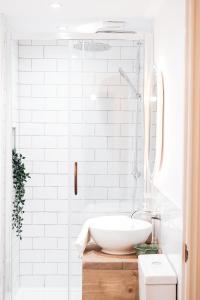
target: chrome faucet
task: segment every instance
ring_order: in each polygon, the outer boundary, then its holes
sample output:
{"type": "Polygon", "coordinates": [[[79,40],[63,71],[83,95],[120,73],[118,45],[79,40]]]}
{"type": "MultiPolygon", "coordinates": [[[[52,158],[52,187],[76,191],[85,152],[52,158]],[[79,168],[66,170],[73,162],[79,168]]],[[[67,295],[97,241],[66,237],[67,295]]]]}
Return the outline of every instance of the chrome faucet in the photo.
{"type": "Polygon", "coordinates": [[[132,212],[134,213],[131,214],[131,218],[133,218],[136,213],[139,212],[147,213],[147,214],[151,215],[152,212],[150,210],[146,210],[138,209],[132,212]]]}
{"type": "Polygon", "coordinates": [[[156,223],[157,221],[161,221],[161,214],[159,212],[155,212],[150,210],[145,210],[139,209],[137,210],[136,210],[131,214],[131,218],[135,218],[134,217],[137,212],[141,212],[142,214],[142,212],[148,214],[151,220],[152,224],[152,233],[151,244],[157,244],[158,242],[158,238],[156,234],[156,223]]]}
{"type": "Polygon", "coordinates": [[[160,229],[161,214],[159,213],[152,213],[151,219],[152,221],[152,235],[151,244],[158,244],[159,240],[158,236],[156,231],[157,227],[156,225],[158,225],[159,227],[159,231],[160,229]],[[159,226],[158,224],[158,220],[159,222],[159,226]]]}

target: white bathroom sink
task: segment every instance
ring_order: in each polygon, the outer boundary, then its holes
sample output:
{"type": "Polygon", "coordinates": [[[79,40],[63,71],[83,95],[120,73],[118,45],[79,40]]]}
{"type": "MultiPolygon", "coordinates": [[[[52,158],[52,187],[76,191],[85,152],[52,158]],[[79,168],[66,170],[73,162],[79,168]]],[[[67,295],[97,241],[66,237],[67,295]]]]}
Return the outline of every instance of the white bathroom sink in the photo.
{"type": "Polygon", "coordinates": [[[92,238],[96,243],[97,245],[101,247],[103,252],[110,254],[115,254],[120,255],[129,254],[133,252],[133,246],[140,243],[144,243],[148,238],[151,233],[152,229],[152,225],[148,222],[143,220],[133,219],[127,216],[103,216],[101,217],[93,218],[90,223],[90,233],[92,238]]]}

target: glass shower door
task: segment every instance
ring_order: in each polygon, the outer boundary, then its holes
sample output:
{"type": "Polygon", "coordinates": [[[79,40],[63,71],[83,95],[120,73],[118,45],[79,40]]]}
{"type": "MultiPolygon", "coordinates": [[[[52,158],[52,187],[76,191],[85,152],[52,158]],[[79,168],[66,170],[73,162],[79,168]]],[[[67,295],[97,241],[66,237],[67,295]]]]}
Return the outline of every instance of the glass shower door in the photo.
{"type": "Polygon", "coordinates": [[[75,241],[85,221],[89,218],[104,215],[131,214],[133,209],[139,207],[143,194],[143,124],[142,75],[142,63],[143,45],[142,41],[116,40],[71,40],[70,45],[70,131],[69,151],[70,171],[69,224],[69,299],[82,299],[82,262],[75,247],[75,241]]]}

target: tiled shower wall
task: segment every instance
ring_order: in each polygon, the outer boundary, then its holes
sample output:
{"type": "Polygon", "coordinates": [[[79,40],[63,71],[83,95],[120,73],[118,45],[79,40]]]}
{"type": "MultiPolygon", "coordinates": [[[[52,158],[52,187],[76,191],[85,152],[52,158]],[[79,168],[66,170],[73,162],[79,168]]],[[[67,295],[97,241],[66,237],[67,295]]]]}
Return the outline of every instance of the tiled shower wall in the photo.
{"type": "MultiPolygon", "coordinates": [[[[118,71],[120,66],[128,73],[132,81],[136,85],[138,41],[108,41],[112,49],[101,52],[94,52],[75,50],[72,46],[77,41],[19,41],[19,130],[20,150],[26,157],[26,165],[31,174],[27,187],[23,238],[20,248],[20,278],[22,286],[67,286],[68,266],[68,235],[70,231],[71,243],[71,284],[80,286],[81,276],[81,264],[74,249],[73,242],[79,231],[84,220],[94,215],[124,213],[130,213],[134,206],[138,206],[143,196],[143,184],[142,175],[137,184],[136,197],[135,192],[136,183],[132,177],[135,139],[136,107],[137,101],[118,71]],[[68,175],[70,173],[69,160],[78,161],[79,179],[78,177],[79,192],[78,196],[74,196],[68,175]],[[69,215],[71,224],[69,231],[69,215]],[[71,199],[69,204],[69,194],[71,199]]],[[[139,154],[138,159],[141,173],[143,169],[143,111],[140,109],[139,118],[138,144],[139,154]]],[[[143,44],[141,44],[141,66],[143,69],[143,44]]],[[[141,68],[140,88],[142,91],[143,73],[141,68]]]]}

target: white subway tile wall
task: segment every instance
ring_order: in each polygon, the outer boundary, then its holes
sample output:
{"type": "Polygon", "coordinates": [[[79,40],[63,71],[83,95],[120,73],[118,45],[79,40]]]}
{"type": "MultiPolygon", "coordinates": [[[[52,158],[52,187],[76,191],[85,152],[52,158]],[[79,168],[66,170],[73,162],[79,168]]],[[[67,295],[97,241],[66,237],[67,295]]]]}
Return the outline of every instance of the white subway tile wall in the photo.
{"type": "MultiPolygon", "coordinates": [[[[87,218],[104,214],[131,213],[133,206],[140,202],[143,196],[143,182],[142,177],[139,181],[135,195],[136,184],[132,175],[136,133],[136,100],[126,83],[121,77],[118,71],[120,66],[127,73],[136,85],[136,71],[138,47],[138,41],[108,41],[112,47],[109,51],[97,52],[82,52],[73,48],[74,41],[56,41],[20,41],[18,46],[19,60],[19,136],[20,150],[26,157],[27,168],[31,174],[31,178],[27,184],[25,214],[23,232],[23,239],[20,246],[20,275],[22,286],[67,286],[68,280],[68,259],[70,258],[71,285],[81,285],[81,263],[74,248],[74,241],[80,230],[83,223],[87,218]],[[78,161],[78,196],[73,195],[73,179],[68,175],[72,174],[74,161],[78,161]]],[[[140,124],[138,134],[141,141],[138,143],[140,170],[143,174],[143,111],[141,110],[140,124]]],[[[140,46],[141,58],[140,62],[143,69],[143,41],[140,46]]],[[[142,91],[143,77],[139,87],[142,91]]]]}

